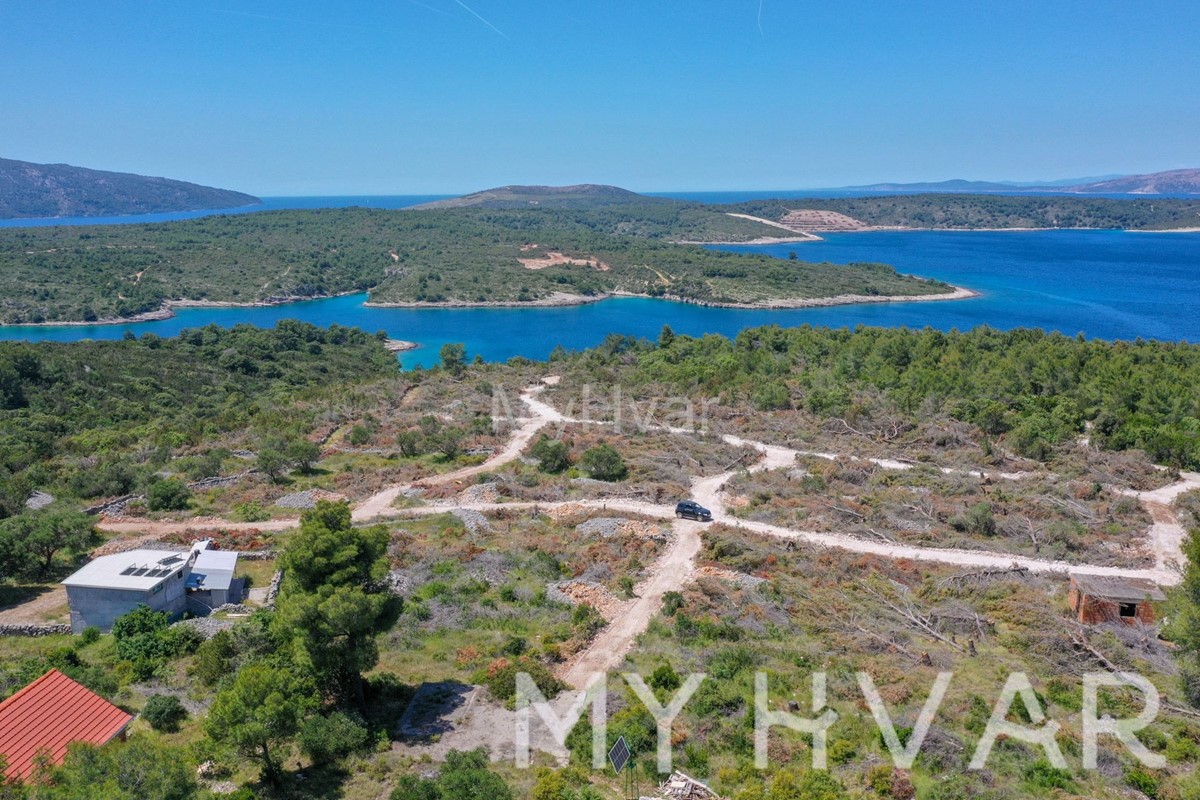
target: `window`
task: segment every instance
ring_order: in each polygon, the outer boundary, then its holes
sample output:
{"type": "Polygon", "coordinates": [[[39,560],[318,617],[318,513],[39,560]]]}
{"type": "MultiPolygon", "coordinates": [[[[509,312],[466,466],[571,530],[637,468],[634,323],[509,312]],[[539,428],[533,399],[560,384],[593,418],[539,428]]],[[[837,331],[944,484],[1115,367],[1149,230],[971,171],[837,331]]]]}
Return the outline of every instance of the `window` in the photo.
{"type": "Polygon", "coordinates": [[[151,590],[151,594],[155,594],[160,593],[163,589],[164,584],[160,582],[160,583],[154,586],[151,590]]]}
{"type": "Polygon", "coordinates": [[[1137,603],[1119,603],[1119,615],[1123,618],[1129,618],[1136,617],[1137,613],[1137,603]]]}

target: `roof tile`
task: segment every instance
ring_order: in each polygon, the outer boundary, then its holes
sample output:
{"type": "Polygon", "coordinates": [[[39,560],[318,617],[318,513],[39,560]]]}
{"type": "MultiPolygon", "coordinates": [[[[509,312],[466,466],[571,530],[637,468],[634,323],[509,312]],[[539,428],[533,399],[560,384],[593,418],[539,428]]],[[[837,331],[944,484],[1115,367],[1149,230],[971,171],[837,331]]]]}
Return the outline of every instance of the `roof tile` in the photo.
{"type": "Polygon", "coordinates": [[[55,765],[62,762],[69,743],[80,742],[102,745],[119,735],[133,719],[131,715],[103,699],[57,670],[53,669],[0,703],[0,754],[4,754],[7,764],[5,775],[10,778],[24,780],[30,777],[37,767],[37,756],[44,751],[55,765]]]}

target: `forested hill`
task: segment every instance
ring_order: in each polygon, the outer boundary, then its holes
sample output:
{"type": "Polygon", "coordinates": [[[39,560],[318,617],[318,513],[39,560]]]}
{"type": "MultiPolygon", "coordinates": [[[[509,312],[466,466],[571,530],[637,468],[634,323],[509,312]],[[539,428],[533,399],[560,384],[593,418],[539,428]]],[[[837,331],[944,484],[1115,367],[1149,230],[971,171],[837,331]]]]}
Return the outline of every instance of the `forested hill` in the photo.
{"type": "Polygon", "coordinates": [[[593,207],[618,204],[685,205],[684,201],[640,195],[634,192],[614,186],[593,184],[562,186],[513,185],[484,190],[459,197],[427,203],[416,207],[420,209],[475,208],[509,209],[535,207],[565,208],[593,207]]]}
{"type": "Polygon", "coordinates": [[[239,192],[208,187],[171,179],[97,170],[63,164],[40,164],[0,158],[0,218],[80,217],[105,216],[239,207],[260,202],[258,198],[239,192]]]}
{"type": "Polygon", "coordinates": [[[695,204],[651,205],[578,209],[393,211],[361,208],[259,212],[155,224],[0,229],[0,322],[11,324],[122,318],[159,309],[166,300],[201,300],[241,303],[275,302],[370,290],[372,301],[385,303],[460,304],[552,302],[563,295],[598,298],[613,292],[675,297],[696,302],[752,304],[848,295],[925,295],[950,291],[948,285],[900,275],[886,265],[829,266],[673,244],[668,239],[743,241],[782,231],[695,204]]]}
{"type": "MultiPolygon", "coordinates": [[[[751,201],[719,207],[724,210],[779,221],[796,211],[831,212],[845,216],[858,223],[855,227],[882,227],[940,229],[1094,228],[1098,229],[1165,230],[1200,227],[1200,199],[1122,199],[1052,196],[1019,196],[952,194],[914,194],[910,195],[823,199],[807,198],[751,201]]],[[[811,226],[799,221],[797,227],[808,230],[822,230],[820,223],[811,226]]]]}

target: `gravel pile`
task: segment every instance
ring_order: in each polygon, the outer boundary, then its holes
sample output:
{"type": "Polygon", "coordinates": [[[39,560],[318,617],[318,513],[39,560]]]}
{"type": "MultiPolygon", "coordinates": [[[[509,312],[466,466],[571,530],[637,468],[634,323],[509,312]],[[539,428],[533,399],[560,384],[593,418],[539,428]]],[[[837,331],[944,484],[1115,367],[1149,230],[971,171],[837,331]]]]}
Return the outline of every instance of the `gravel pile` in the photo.
{"type": "Polygon", "coordinates": [[[656,541],[665,541],[667,536],[662,526],[656,523],[624,518],[614,518],[600,517],[587,520],[576,526],[575,530],[580,534],[587,537],[611,538],[618,535],[630,535],[656,541]]]}
{"type": "Polygon", "coordinates": [[[486,517],[480,512],[474,509],[460,508],[451,509],[451,514],[461,520],[467,529],[472,533],[490,532],[491,528],[490,524],[486,517]]]}
{"type": "Polygon", "coordinates": [[[203,636],[205,640],[210,639],[222,630],[226,630],[233,627],[235,621],[226,619],[217,619],[210,617],[197,617],[173,623],[172,627],[186,626],[195,629],[203,636]]]}
{"type": "Polygon", "coordinates": [[[466,503],[494,503],[499,501],[499,493],[498,489],[499,485],[497,482],[486,482],[470,486],[461,492],[459,496],[460,501],[466,503]]]}
{"type": "Polygon", "coordinates": [[[31,510],[38,510],[46,507],[54,502],[56,498],[52,495],[41,491],[34,491],[26,501],[25,506],[31,510]]]}
{"type": "Polygon", "coordinates": [[[474,579],[485,581],[489,586],[503,585],[506,581],[511,570],[510,561],[506,555],[495,552],[485,552],[474,558],[465,565],[465,572],[474,579]]]}
{"type": "Polygon", "coordinates": [[[279,507],[304,510],[314,508],[318,500],[340,501],[345,499],[344,495],[319,489],[311,489],[283,496],[274,501],[274,505],[279,507]]]}
{"type": "Polygon", "coordinates": [[[625,609],[625,603],[617,598],[602,585],[590,581],[572,580],[548,585],[546,591],[546,599],[571,605],[592,605],[607,622],[618,617],[625,609]]]}
{"type": "Polygon", "coordinates": [[[282,508],[301,509],[310,509],[315,507],[316,501],[309,490],[295,493],[283,496],[274,501],[274,505],[282,508]]]}
{"type": "Polygon", "coordinates": [[[587,537],[596,536],[603,538],[610,538],[619,534],[622,530],[622,526],[627,520],[620,518],[612,518],[603,517],[590,519],[576,526],[575,530],[580,534],[587,537]]]}

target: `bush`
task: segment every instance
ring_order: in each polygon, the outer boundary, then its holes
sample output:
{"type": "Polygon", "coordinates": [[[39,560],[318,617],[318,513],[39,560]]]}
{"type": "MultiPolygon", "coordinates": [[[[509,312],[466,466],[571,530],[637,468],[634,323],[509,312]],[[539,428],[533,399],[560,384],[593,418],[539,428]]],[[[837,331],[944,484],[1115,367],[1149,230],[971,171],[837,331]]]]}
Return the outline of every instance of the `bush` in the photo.
{"type": "Polygon", "coordinates": [[[1131,767],[1126,769],[1124,776],[1126,783],[1131,787],[1151,799],[1154,800],[1158,797],[1159,789],[1158,780],[1152,775],[1136,767],[1131,767]]]}
{"type": "Polygon", "coordinates": [[[1024,780],[1031,787],[1045,791],[1060,789],[1064,791],[1072,791],[1073,785],[1070,771],[1054,767],[1046,758],[1040,758],[1028,766],[1023,773],[1024,780]]]}
{"type": "Polygon", "coordinates": [[[754,394],[752,400],[755,407],[761,411],[783,410],[790,408],[790,393],[787,386],[783,382],[775,381],[762,385],[754,394]]]}
{"type": "Polygon", "coordinates": [[[188,717],[188,713],[178,698],[172,695],[153,695],[147,702],[141,715],[150,725],[154,730],[162,732],[173,732],[178,730],[182,722],[188,717]]]}
{"type": "Polygon", "coordinates": [[[226,629],[216,633],[213,637],[198,646],[189,673],[208,686],[215,685],[233,671],[233,660],[236,654],[233,634],[226,629]]]}
{"type": "Polygon", "coordinates": [[[547,473],[560,473],[570,466],[569,450],[564,442],[542,435],[531,450],[531,455],[539,460],[538,469],[547,473]]]}
{"type": "Polygon", "coordinates": [[[544,696],[549,700],[567,687],[551,673],[545,665],[534,659],[526,657],[513,659],[501,658],[489,665],[482,679],[494,697],[506,703],[510,703],[516,699],[516,678],[519,673],[527,673],[544,696]]]}
{"type": "Polygon", "coordinates": [[[191,496],[191,491],[183,480],[172,478],[157,480],[148,488],[146,503],[150,511],[184,510],[188,508],[188,502],[191,496]]]}
{"type": "Polygon", "coordinates": [[[369,732],[361,720],[341,712],[336,712],[327,716],[314,716],[307,720],[301,728],[299,739],[300,748],[317,764],[326,764],[336,762],[367,747],[369,740],[369,732]]]}
{"type": "Polygon", "coordinates": [[[684,606],[684,599],[682,594],[677,591],[668,591],[663,596],[663,604],[662,613],[666,616],[673,616],[684,606]]]}
{"type": "Polygon", "coordinates": [[[616,481],[625,478],[628,472],[627,468],[618,452],[605,442],[589,449],[582,454],[580,461],[581,466],[587,471],[590,477],[606,481],[616,481]]]}
{"type": "Polygon", "coordinates": [[[261,504],[253,501],[249,501],[244,503],[239,504],[234,507],[234,513],[237,518],[246,522],[255,522],[264,521],[270,518],[269,512],[263,508],[261,504]]]}
{"type": "Polygon", "coordinates": [[[94,626],[90,626],[85,628],[80,635],[78,643],[81,646],[86,646],[94,643],[98,641],[101,635],[100,629],[94,626]]]}
{"type": "Polygon", "coordinates": [[[678,689],[682,684],[682,679],[670,663],[664,663],[657,667],[652,673],[648,682],[649,686],[657,690],[668,692],[672,692],[678,689]]]}
{"type": "Polygon", "coordinates": [[[970,507],[964,514],[953,517],[950,521],[951,526],[960,531],[982,536],[994,536],[997,530],[991,507],[989,503],[979,503],[970,507]]]}

